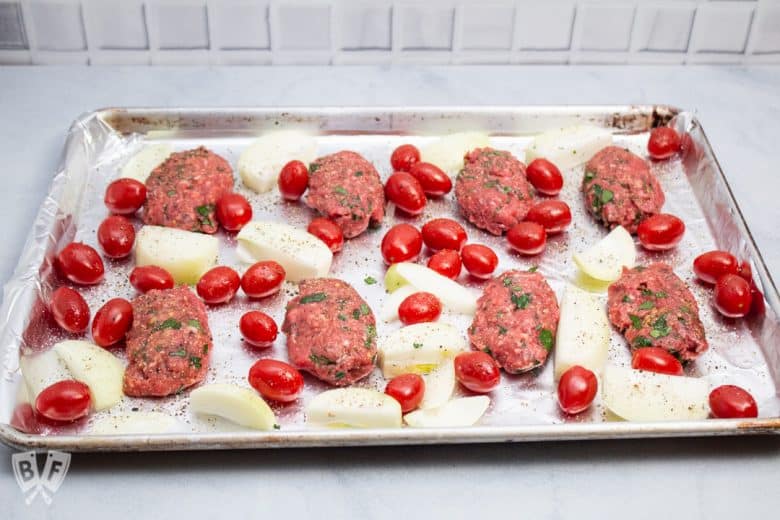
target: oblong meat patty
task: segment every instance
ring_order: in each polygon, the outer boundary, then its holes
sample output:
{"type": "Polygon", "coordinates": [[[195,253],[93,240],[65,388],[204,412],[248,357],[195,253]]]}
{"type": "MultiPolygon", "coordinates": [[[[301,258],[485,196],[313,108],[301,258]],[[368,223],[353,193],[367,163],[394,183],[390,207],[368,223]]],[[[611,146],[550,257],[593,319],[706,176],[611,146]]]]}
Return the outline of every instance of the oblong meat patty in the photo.
{"type": "Polygon", "coordinates": [[[600,151],[587,163],[583,180],[582,189],[586,199],[586,206],[592,215],[610,229],[619,225],[624,227],[631,233],[635,233],[640,222],[649,216],[659,212],[665,201],[665,197],[658,181],[642,158],[623,148],[615,146],[609,146],[600,151]]]}
{"type": "Polygon", "coordinates": [[[524,219],[534,202],[534,190],[526,178],[525,165],[508,152],[486,148],[480,148],[468,153],[464,159],[464,168],[459,172],[455,187],[455,195],[462,214],[474,225],[495,235],[500,235],[524,219]]]}
{"type": "Polygon", "coordinates": [[[232,168],[225,159],[201,146],[194,149],[171,154],[166,161],[153,170],[146,182],[147,196],[142,216],[143,221],[147,224],[158,225],[211,234],[217,232],[218,226],[215,216],[216,203],[226,193],[232,190],[233,184],[232,168]]]}
{"type": "Polygon", "coordinates": [[[205,307],[202,301],[188,288],[181,286],[173,289],[159,290],[155,289],[137,297],[132,301],[133,313],[133,324],[126,337],[128,365],[124,377],[124,393],[130,396],[165,396],[176,393],[202,381],[208,369],[211,354],[212,340],[205,307]]]}
{"type": "Polygon", "coordinates": [[[482,295],[477,302],[477,311],[468,333],[473,349],[488,352],[508,373],[518,373],[527,371],[544,364],[553,346],[559,319],[559,309],[555,294],[545,280],[539,273],[516,270],[510,270],[491,280],[486,286],[482,295]]]}
{"type": "Polygon", "coordinates": [[[341,228],[345,238],[352,238],[362,233],[371,225],[379,224],[384,216],[384,189],[379,175],[371,163],[357,153],[350,151],[343,151],[319,158],[309,165],[309,184],[306,199],[307,204],[335,222],[341,228]]]}
{"type": "Polygon", "coordinates": [[[349,385],[367,376],[373,370],[377,355],[375,318],[369,306],[348,283],[336,279],[318,278],[301,281],[300,293],[288,303],[282,330],[287,336],[288,355],[293,364],[324,381],[337,386],[349,385]]]}
{"type": "Polygon", "coordinates": [[[620,278],[608,288],[608,313],[610,321],[625,337],[632,349],[650,346],[661,347],[685,361],[695,359],[708,348],[704,328],[699,317],[699,310],[696,302],[688,287],[673,271],[669,265],[662,263],[653,263],[646,267],[640,266],[630,269],[624,269],[620,278]]]}

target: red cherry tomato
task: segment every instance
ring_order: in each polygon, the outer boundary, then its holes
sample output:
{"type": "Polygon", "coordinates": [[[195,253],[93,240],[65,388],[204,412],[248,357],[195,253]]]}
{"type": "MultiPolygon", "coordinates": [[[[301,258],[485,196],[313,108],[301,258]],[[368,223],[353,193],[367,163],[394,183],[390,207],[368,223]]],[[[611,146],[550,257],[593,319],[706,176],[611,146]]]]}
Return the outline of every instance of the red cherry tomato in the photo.
{"type": "Polygon", "coordinates": [[[250,311],[242,315],[239,321],[239,328],[243,337],[246,342],[255,347],[265,348],[270,346],[276,339],[278,332],[278,328],[272,317],[260,311],[250,311]]]}
{"type": "Polygon", "coordinates": [[[543,226],[547,234],[555,234],[561,232],[570,225],[572,218],[571,212],[569,207],[565,202],[558,200],[545,200],[534,205],[529,211],[525,218],[525,221],[534,222],[543,226]]]}
{"type": "Polygon", "coordinates": [[[597,392],[598,386],[597,378],[593,372],[579,365],[575,365],[566,370],[562,375],[559,381],[557,390],[559,406],[567,414],[577,414],[587,409],[595,398],[597,392]]]}
{"type": "Polygon", "coordinates": [[[694,261],[693,268],[695,275],[702,281],[707,283],[714,284],[722,276],[726,274],[738,274],[738,263],[736,258],[728,252],[715,250],[708,252],[698,256],[694,261]]]}
{"type": "Polygon", "coordinates": [[[748,315],[755,316],[760,316],[765,314],[765,307],[764,298],[763,294],[757,286],[754,280],[751,279],[750,283],[751,293],[751,307],[748,315]]]}
{"type": "Polygon", "coordinates": [[[553,196],[557,195],[561,190],[563,186],[563,178],[559,169],[551,162],[543,158],[537,158],[530,163],[526,169],[526,177],[536,190],[544,195],[553,196]]]}
{"type": "Polygon", "coordinates": [[[446,173],[436,166],[430,163],[418,162],[411,166],[409,173],[415,177],[420,183],[426,195],[434,197],[442,196],[450,192],[452,188],[452,182],[450,178],[446,173]]]}
{"type": "Polygon", "coordinates": [[[387,264],[392,264],[400,262],[416,260],[422,248],[422,236],[419,230],[409,224],[402,223],[394,226],[386,233],[381,242],[381,252],[384,259],[387,264]]]}
{"type": "Polygon", "coordinates": [[[393,170],[408,172],[414,164],[420,161],[420,152],[414,145],[408,144],[403,144],[396,148],[392,153],[390,161],[393,170]]]}
{"type": "Polygon", "coordinates": [[[216,217],[220,224],[228,231],[238,231],[251,220],[253,212],[251,206],[245,197],[236,193],[229,193],[222,196],[218,201],[216,207],[216,217]]]}
{"type": "Polygon", "coordinates": [[[715,305],[718,311],[725,316],[732,318],[737,318],[745,316],[750,310],[752,301],[750,284],[745,280],[739,276],[734,274],[726,274],[719,278],[715,286],[715,305]]]}
{"type": "Polygon", "coordinates": [[[60,287],[52,293],[50,304],[50,309],[56,323],[62,328],[68,332],[73,333],[79,333],[83,332],[87,329],[90,318],[90,310],[84,298],[76,291],[68,287],[60,287]]]}
{"type": "Polygon", "coordinates": [[[489,355],[480,351],[473,351],[459,354],[454,358],[454,366],[456,379],[467,389],[477,393],[488,393],[497,387],[500,381],[500,368],[494,359],[489,355]]]}
{"type": "Polygon", "coordinates": [[[146,186],[138,180],[127,178],[121,178],[110,183],[106,190],[104,200],[105,204],[110,211],[115,214],[126,215],[130,215],[136,212],[144,204],[147,194],[146,186]]]}
{"type": "Polygon", "coordinates": [[[667,127],[658,127],[653,129],[650,135],[647,146],[650,157],[656,160],[668,159],[679,151],[681,146],[681,139],[679,135],[674,129],[667,127]]]}
{"type": "Polygon", "coordinates": [[[254,388],[264,397],[279,402],[285,403],[294,401],[298,398],[304,387],[304,379],[296,368],[282,361],[271,359],[260,359],[250,369],[248,376],[249,383],[254,388]]]}
{"type": "Polygon", "coordinates": [[[132,305],[127,300],[120,298],[114,298],[105,303],[95,314],[91,329],[93,338],[96,344],[103,347],[107,347],[115,344],[122,340],[131,326],[133,321],[133,312],[132,305]]]}
{"type": "Polygon", "coordinates": [[[175,284],[173,277],[168,271],[161,267],[154,265],[147,265],[145,266],[138,266],[133,269],[129,276],[129,281],[134,288],[141,293],[145,293],[153,289],[172,289],[175,284]]]}
{"type": "Polygon", "coordinates": [[[431,256],[427,263],[427,267],[450,279],[456,279],[460,274],[462,267],[462,262],[460,256],[457,251],[444,249],[431,256]]]}
{"type": "Polygon", "coordinates": [[[512,248],[518,252],[525,255],[536,255],[541,253],[545,248],[547,235],[544,227],[534,222],[520,222],[511,228],[507,233],[507,240],[512,248]]]}
{"type": "Polygon", "coordinates": [[[442,305],[439,299],[433,294],[426,292],[418,292],[412,294],[403,300],[399,306],[398,311],[400,321],[405,325],[409,325],[418,323],[435,321],[440,315],[442,310],[442,305]]]}
{"type": "Polygon", "coordinates": [[[451,219],[445,218],[436,218],[426,223],[422,228],[422,237],[426,246],[433,251],[438,251],[444,249],[449,249],[459,252],[465,244],[467,240],[467,235],[465,229],[457,222],[451,219]]]}
{"type": "Polygon", "coordinates": [[[402,413],[407,413],[417,408],[420,404],[424,396],[425,390],[425,383],[423,379],[420,375],[410,373],[397,376],[388,383],[385,389],[385,393],[399,402],[402,413]]]}
{"type": "Polygon", "coordinates": [[[339,226],[327,218],[320,217],[312,220],[308,226],[307,231],[318,238],[327,245],[330,250],[334,253],[341,251],[344,244],[344,238],[342,230],[339,226]]]}
{"type": "Polygon", "coordinates": [[[645,249],[653,251],[661,251],[673,248],[679,243],[683,236],[685,231],[685,225],[682,220],[675,216],[670,214],[657,214],[649,217],[642,221],[637,228],[637,232],[640,243],[645,249]]]}
{"type": "Polygon", "coordinates": [[[97,232],[97,238],[100,245],[107,257],[116,259],[126,257],[131,253],[135,238],[135,231],[133,225],[127,218],[118,215],[114,215],[106,218],[100,225],[97,232]]]}
{"type": "Polygon", "coordinates": [[[753,283],[752,268],[749,261],[739,262],[737,273],[738,275],[746,280],[750,283],[753,283]]]}
{"type": "Polygon", "coordinates": [[[488,247],[481,244],[466,244],[461,251],[461,257],[463,265],[470,274],[476,278],[485,279],[490,278],[498,265],[498,256],[488,247]]]}
{"type": "Polygon", "coordinates": [[[88,245],[81,243],[74,242],[69,244],[58,253],[56,262],[59,273],[68,280],[74,283],[82,285],[89,285],[96,284],[102,281],[104,276],[104,265],[102,260],[96,250],[88,245]]]}
{"type": "Polygon", "coordinates": [[[671,375],[683,375],[683,367],[680,361],[666,350],[660,347],[644,347],[633,350],[632,357],[632,368],[642,370],[671,375]]]}
{"type": "Polygon", "coordinates": [[[241,279],[237,272],[231,268],[226,266],[216,266],[202,275],[196,286],[197,294],[208,304],[214,305],[226,303],[233,299],[240,286],[241,279]]]}
{"type": "Polygon", "coordinates": [[[286,276],[286,271],[280,264],[274,261],[261,261],[251,265],[241,278],[241,287],[246,295],[252,298],[264,298],[272,295],[278,292],[281,288],[286,276]]]}
{"type": "Polygon", "coordinates": [[[709,403],[712,415],[716,418],[754,418],[758,416],[758,408],[754,398],[749,392],[738,386],[732,385],[723,385],[713,389],[709,396],[709,403]]]}
{"type": "Polygon", "coordinates": [[[747,315],[754,316],[762,316],[765,312],[765,306],[763,294],[758,287],[753,278],[751,263],[748,260],[740,262],[736,274],[745,279],[750,284],[751,300],[751,308],[747,315]]]}
{"type": "Polygon", "coordinates": [[[283,198],[290,201],[298,201],[308,187],[309,175],[307,167],[300,161],[294,160],[286,164],[282,169],[278,178],[278,186],[283,198]]]}
{"type": "Polygon", "coordinates": [[[397,171],[390,176],[385,185],[385,194],[387,199],[403,211],[410,215],[415,216],[421,214],[425,207],[427,200],[421,184],[416,178],[407,172],[397,171]]]}
{"type": "Polygon", "coordinates": [[[46,388],[36,397],[35,406],[38,413],[50,420],[61,422],[70,422],[87,415],[90,409],[91,399],[89,387],[80,381],[70,380],[64,380],[53,384],[46,388]]]}

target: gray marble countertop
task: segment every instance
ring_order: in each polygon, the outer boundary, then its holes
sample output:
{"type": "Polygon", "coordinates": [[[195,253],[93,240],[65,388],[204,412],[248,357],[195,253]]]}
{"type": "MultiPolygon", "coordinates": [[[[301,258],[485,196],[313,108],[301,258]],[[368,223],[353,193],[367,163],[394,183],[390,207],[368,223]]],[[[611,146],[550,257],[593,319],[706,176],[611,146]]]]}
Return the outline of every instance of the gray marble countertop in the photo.
{"type": "MultiPolygon", "coordinates": [[[[628,516],[633,519],[677,517],[692,519],[768,517],[779,509],[780,437],[753,437],[457,446],[131,454],[75,454],[66,480],[49,507],[39,500],[28,507],[14,481],[8,448],[0,447],[0,503],[4,518],[44,517],[49,518],[164,517],[244,518],[248,513],[271,518],[294,516],[341,518],[491,518],[502,514],[528,518],[584,518],[628,516]]],[[[667,103],[695,111],[710,139],[758,245],[775,279],[780,276],[780,179],[773,158],[780,132],[780,67],[498,67],[477,66],[419,68],[357,67],[179,68],[174,67],[0,68],[0,156],[5,157],[0,172],[5,187],[0,192],[0,218],[4,223],[4,247],[0,249],[0,282],[8,280],[58,160],[67,127],[81,113],[105,106],[395,105],[572,104],[667,103]]]]}

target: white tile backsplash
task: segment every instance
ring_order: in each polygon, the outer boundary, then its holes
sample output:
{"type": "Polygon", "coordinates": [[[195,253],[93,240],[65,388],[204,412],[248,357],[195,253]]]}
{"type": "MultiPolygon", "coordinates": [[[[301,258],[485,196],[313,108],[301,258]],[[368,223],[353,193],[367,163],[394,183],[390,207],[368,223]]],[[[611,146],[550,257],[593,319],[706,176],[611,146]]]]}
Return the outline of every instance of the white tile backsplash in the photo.
{"type": "Polygon", "coordinates": [[[185,50],[208,49],[209,45],[208,22],[205,0],[182,1],[168,0],[153,3],[152,8],[157,20],[157,31],[156,36],[159,49],[166,50],[185,50]]]}
{"type": "Polygon", "coordinates": [[[143,65],[151,65],[152,61],[151,54],[145,50],[132,50],[124,49],[118,50],[111,49],[107,50],[98,50],[90,52],[90,65],[134,65],[138,66],[143,65]]]}
{"type": "Polygon", "coordinates": [[[575,13],[575,6],[573,2],[563,2],[556,0],[551,1],[527,2],[522,2],[517,5],[515,18],[516,44],[519,49],[528,50],[568,50],[571,44],[572,32],[575,13]]]}
{"type": "Polygon", "coordinates": [[[571,58],[569,51],[532,50],[534,51],[521,51],[514,55],[511,61],[512,63],[523,64],[568,64],[571,58]]]}
{"type": "Polygon", "coordinates": [[[218,49],[229,50],[270,49],[269,4],[250,0],[216,0],[208,3],[208,24],[215,41],[213,43],[218,49]]]}
{"type": "Polygon", "coordinates": [[[29,50],[23,49],[8,50],[0,49],[0,64],[11,65],[29,65],[33,64],[31,54],[29,50]]]}
{"type": "Polygon", "coordinates": [[[510,4],[495,4],[483,3],[476,5],[463,5],[461,13],[461,48],[465,50],[509,50],[512,46],[514,26],[514,7],[510,4]]]}
{"type": "Polygon", "coordinates": [[[67,52],[57,51],[47,51],[39,51],[36,56],[36,64],[47,65],[87,65],[90,63],[88,53],[84,51],[71,51],[67,52]]]}
{"type": "Polygon", "coordinates": [[[780,0],[0,0],[0,64],[202,64],[225,65],[326,64],[418,64],[635,63],[639,64],[706,63],[721,64],[780,63],[780,0]]]}
{"type": "Polygon", "coordinates": [[[336,16],[338,21],[337,32],[340,49],[349,50],[390,50],[392,45],[392,8],[389,3],[376,5],[343,2],[338,8],[336,16]]]}
{"type": "Polygon", "coordinates": [[[642,51],[683,52],[687,50],[695,11],[695,4],[691,3],[685,4],[680,5],[652,6],[640,6],[637,10],[633,33],[633,40],[636,48],[642,51]]]}
{"type": "Polygon", "coordinates": [[[105,50],[128,49],[141,50],[149,48],[144,6],[142,0],[93,0],[84,4],[85,12],[85,21],[92,45],[97,48],[105,50]]]}
{"type": "Polygon", "coordinates": [[[20,3],[15,2],[13,3],[0,3],[0,49],[27,49],[27,41],[24,29],[20,3]]]}
{"type": "Polygon", "coordinates": [[[465,51],[453,56],[452,61],[453,64],[494,64],[499,65],[511,63],[512,56],[509,51],[465,51]]]}
{"type": "Polygon", "coordinates": [[[37,49],[44,51],[81,51],[86,50],[86,38],[83,26],[82,15],[82,6],[78,2],[50,0],[30,0],[30,12],[36,37],[37,49]]]}
{"type": "Polygon", "coordinates": [[[174,49],[172,50],[162,50],[153,54],[151,62],[152,65],[188,65],[209,64],[209,51],[202,49],[174,49]]]}
{"type": "Polygon", "coordinates": [[[285,51],[296,51],[309,50],[318,51],[330,49],[331,43],[330,21],[332,7],[326,3],[279,3],[276,7],[276,13],[279,35],[279,49],[285,51]]]}
{"type": "Polygon", "coordinates": [[[579,49],[587,51],[627,51],[630,45],[632,28],[635,10],[634,6],[617,4],[582,4],[577,12],[580,26],[580,32],[579,49]]]}
{"type": "MultiPolygon", "coordinates": [[[[694,23],[691,44],[692,50],[697,53],[707,53],[711,52],[736,54],[743,53],[745,49],[753,15],[754,6],[752,2],[731,1],[727,2],[718,1],[699,6],[694,23]]],[[[719,58],[713,61],[718,62],[719,58]]]]}
{"type": "Polygon", "coordinates": [[[432,2],[417,5],[403,4],[399,7],[401,26],[401,48],[408,50],[451,50],[454,28],[454,7],[436,5],[432,2]]]}
{"type": "Polygon", "coordinates": [[[270,65],[272,61],[272,56],[270,51],[264,50],[230,50],[216,54],[213,63],[217,65],[270,65]]]}
{"type": "Polygon", "coordinates": [[[388,51],[372,50],[362,50],[346,51],[338,53],[333,57],[332,63],[336,65],[382,65],[391,64],[393,59],[392,53],[388,51]]]}
{"type": "Polygon", "coordinates": [[[780,53],[780,2],[762,2],[759,6],[757,11],[753,29],[753,53],[761,54],[766,53],[780,53]]]}

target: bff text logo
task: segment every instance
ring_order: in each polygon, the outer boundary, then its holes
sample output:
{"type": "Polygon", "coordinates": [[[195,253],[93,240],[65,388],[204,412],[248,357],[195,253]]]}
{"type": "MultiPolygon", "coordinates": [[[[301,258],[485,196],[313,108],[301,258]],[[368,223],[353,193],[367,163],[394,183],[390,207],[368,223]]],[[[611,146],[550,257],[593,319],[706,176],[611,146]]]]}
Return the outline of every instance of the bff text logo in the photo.
{"type": "Polygon", "coordinates": [[[60,487],[69,469],[71,454],[58,451],[47,451],[43,469],[40,473],[36,452],[29,451],[12,455],[12,464],[16,480],[22,492],[26,495],[25,500],[28,505],[32,503],[39,494],[47,505],[52,502],[52,496],[60,487]]]}

